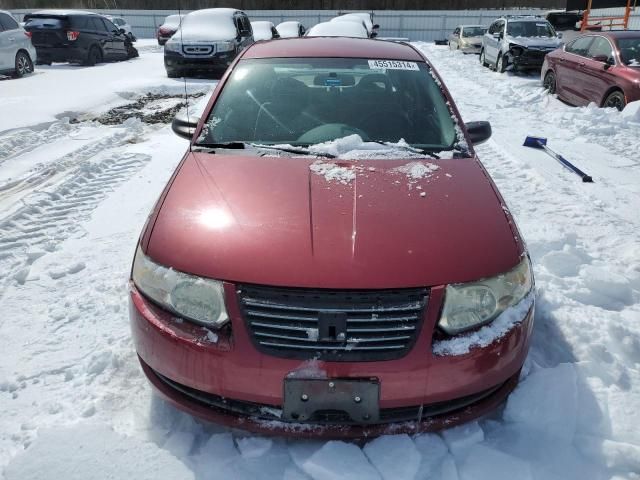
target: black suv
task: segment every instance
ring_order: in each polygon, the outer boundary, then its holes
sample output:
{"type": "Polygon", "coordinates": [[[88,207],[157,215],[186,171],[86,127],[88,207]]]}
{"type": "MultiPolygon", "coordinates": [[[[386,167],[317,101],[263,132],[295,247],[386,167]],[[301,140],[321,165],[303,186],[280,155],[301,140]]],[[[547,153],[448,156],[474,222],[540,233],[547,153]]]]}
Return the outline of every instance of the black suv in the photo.
{"type": "Polygon", "coordinates": [[[138,53],[125,33],[106,18],[98,14],[80,11],[48,10],[25,15],[25,30],[31,33],[32,42],[37,51],[37,64],[51,64],[51,62],[76,62],[88,65],[94,65],[103,61],[123,60],[137,56],[138,53]]]}

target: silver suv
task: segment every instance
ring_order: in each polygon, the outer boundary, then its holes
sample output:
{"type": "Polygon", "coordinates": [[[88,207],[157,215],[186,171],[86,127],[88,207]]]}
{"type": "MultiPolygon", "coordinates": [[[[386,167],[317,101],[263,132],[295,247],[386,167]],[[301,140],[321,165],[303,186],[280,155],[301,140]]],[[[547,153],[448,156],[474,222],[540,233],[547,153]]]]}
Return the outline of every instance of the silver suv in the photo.
{"type": "Polygon", "coordinates": [[[543,18],[532,16],[504,16],[494,21],[483,37],[482,46],[480,54],[480,62],[485,66],[491,66],[501,73],[507,70],[541,69],[546,53],[554,50],[562,45],[561,34],[557,34],[552,25],[543,18]]]}
{"type": "Polygon", "coordinates": [[[9,74],[17,77],[21,77],[34,71],[34,62],[36,58],[36,51],[32,44],[30,34],[24,30],[12,16],[8,11],[0,11],[0,74],[9,74]]]}

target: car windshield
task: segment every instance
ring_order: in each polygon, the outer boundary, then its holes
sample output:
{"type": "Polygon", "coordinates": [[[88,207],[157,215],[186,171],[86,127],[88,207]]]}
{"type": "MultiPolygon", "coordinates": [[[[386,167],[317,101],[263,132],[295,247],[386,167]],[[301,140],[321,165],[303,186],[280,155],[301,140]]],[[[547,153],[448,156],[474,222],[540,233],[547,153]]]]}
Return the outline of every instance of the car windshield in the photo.
{"type": "Polygon", "coordinates": [[[486,32],[486,28],[482,27],[464,27],[462,32],[462,36],[465,37],[469,37],[482,36],[486,32]]]}
{"type": "Polygon", "coordinates": [[[628,66],[635,67],[640,67],[640,38],[624,38],[617,40],[618,45],[622,61],[628,66]]]}
{"type": "Polygon", "coordinates": [[[59,18],[33,17],[30,17],[25,22],[25,26],[33,28],[47,29],[45,28],[58,29],[63,28],[63,21],[59,18]]]}
{"type": "Polygon", "coordinates": [[[514,21],[508,23],[507,30],[507,34],[516,37],[555,37],[555,32],[549,23],[545,21],[514,21]]]}
{"type": "Polygon", "coordinates": [[[348,58],[314,58],[280,59],[250,59],[241,61],[234,70],[207,119],[205,128],[197,143],[202,144],[224,144],[232,142],[244,142],[270,145],[285,144],[296,146],[307,146],[357,134],[365,141],[396,142],[403,139],[414,147],[434,151],[452,149],[456,140],[456,127],[442,91],[430,73],[427,65],[421,62],[389,61],[348,58]]]}

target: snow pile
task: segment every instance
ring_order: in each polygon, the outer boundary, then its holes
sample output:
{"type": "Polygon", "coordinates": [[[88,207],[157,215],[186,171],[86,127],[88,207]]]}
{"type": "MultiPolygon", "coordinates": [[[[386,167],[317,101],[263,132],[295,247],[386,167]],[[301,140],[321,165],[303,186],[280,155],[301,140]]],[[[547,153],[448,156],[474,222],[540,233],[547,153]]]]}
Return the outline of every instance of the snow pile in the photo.
{"type": "Polygon", "coordinates": [[[440,168],[436,165],[431,163],[423,162],[411,162],[407,164],[393,169],[392,168],[392,172],[404,174],[412,181],[416,181],[421,179],[430,177],[432,173],[438,170],[440,168]]]}
{"type": "Polygon", "coordinates": [[[507,309],[503,312],[493,321],[489,324],[473,332],[459,335],[450,339],[434,341],[433,346],[433,350],[434,354],[442,356],[449,355],[463,355],[470,352],[473,347],[483,347],[487,346],[501,338],[522,321],[533,304],[534,298],[534,293],[530,293],[516,305],[507,309]]]}
{"type": "Polygon", "coordinates": [[[331,141],[317,144],[310,146],[309,150],[314,153],[329,154],[338,158],[350,160],[363,159],[382,159],[405,158],[430,158],[426,155],[421,153],[409,145],[405,140],[401,139],[395,143],[389,142],[385,143],[369,142],[363,140],[361,136],[354,134],[331,141]]]}
{"type": "Polygon", "coordinates": [[[356,174],[353,167],[348,167],[340,166],[335,163],[329,162],[316,161],[308,167],[309,169],[316,174],[324,177],[327,182],[336,181],[343,184],[347,184],[355,180],[356,174]]]}

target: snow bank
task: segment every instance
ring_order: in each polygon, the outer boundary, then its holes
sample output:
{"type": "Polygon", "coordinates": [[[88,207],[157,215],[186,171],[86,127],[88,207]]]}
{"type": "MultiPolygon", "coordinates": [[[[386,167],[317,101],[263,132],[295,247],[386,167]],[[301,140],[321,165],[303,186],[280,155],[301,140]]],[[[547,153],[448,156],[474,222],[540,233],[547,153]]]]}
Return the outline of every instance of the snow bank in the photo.
{"type": "Polygon", "coordinates": [[[408,435],[393,435],[378,438],[368,443],[363,449],[372,465],[380,472],[383,480],[410,479],[415,477],[421,464],[421,455],[413,442],[408,435]]]}
{"type": "Polygon", "coordinates": [[[358,480],[366,479],[371,480],[381,480],[380,475],[367,459],[363,452],[358,446],[340,441],[329,441],[302,464],[303,470],[315,480],[358,480]]]}
{"type": "Polygon", "coordinates": [[[309,166],[309,167],[312,172],[324,177],[327,182],[336,181],[343,184],[347,184],[355,180],[356,174],[353,167],[340,166],[335,163],[329,162],[318,161],[309,166]]]}

